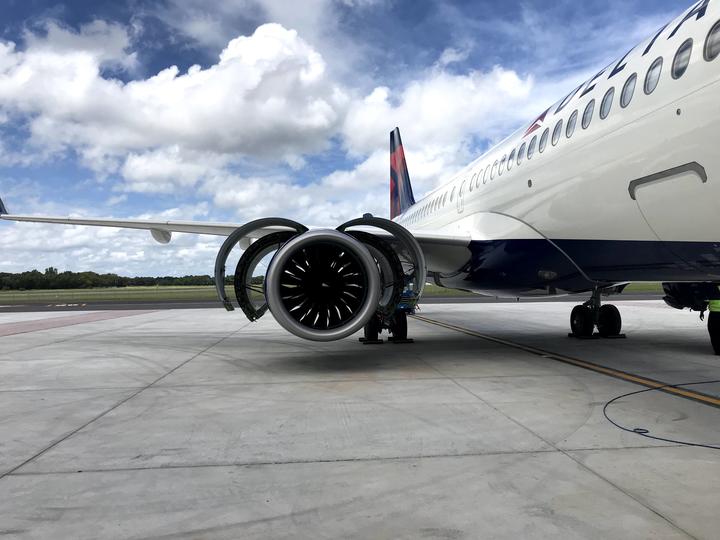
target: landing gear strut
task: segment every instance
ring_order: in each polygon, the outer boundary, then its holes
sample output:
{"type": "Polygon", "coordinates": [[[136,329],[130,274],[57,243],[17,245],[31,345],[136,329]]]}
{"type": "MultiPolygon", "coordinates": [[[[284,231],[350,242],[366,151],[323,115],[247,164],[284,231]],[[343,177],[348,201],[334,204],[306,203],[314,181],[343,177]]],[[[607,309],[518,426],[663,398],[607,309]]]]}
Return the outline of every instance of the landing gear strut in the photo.
{"type": "MultiPolygon", "coordinates": [[[[610,304],[602,305],[600,295],[600,289],[595,289],[590,299],[583,304],[574,307],[571,314],[571,337],[586,338],[592,337],[596,326],[601,337],[624,337],[621,333],[622,325],[622,321],[620,313],[616,306],[610,304]]],[[[720,348],[720,321],[718,321],[718,345],[720,348]]]]}

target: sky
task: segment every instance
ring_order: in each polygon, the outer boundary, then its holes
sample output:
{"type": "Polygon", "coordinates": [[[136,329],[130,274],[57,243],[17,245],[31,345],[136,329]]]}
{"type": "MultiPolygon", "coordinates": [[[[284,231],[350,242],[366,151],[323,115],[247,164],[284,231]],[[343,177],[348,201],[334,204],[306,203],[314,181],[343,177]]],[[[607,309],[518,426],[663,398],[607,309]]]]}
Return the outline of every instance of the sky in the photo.
{"type": "MultiPolygon", "coordinates": [[[[368,212],[385,217],[389,214],[389,132],[400,126],[416,200],[519,127],[690,6],[689,0],[364,0],[76,0],[62,3],[45,0],[5,0],[0,33],[0,195],[11,213],[132,218],[246,222],[259,217],[282,216],[313,226],[333,227],[368,212]]],[[[176,234],[170,245],[155,244],[148,232],[50,225],[0,222],[0,272],[17,272],[53,266],[61,270],[111,272],[129,276],[211,274],[222,238],[176,234]]]]}

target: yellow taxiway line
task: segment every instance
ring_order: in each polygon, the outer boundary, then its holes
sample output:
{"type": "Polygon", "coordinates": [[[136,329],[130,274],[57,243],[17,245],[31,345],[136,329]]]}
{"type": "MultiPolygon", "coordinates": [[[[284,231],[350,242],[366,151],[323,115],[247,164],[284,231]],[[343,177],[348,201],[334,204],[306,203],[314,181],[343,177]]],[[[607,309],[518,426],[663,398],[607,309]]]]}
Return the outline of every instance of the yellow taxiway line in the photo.
{"type": "Polygon", "coordinates": [[[707,405],[720,408],[720,398],[710,395],[686,389],[664,382],[633,374],[620,370],[564,355],[517,343],[485,334],[455,325],[416,315],[411,317],[423,322],[503,345],[517,349],[549,359],[572,365],[649,388],[695,401],[707,405]]]}

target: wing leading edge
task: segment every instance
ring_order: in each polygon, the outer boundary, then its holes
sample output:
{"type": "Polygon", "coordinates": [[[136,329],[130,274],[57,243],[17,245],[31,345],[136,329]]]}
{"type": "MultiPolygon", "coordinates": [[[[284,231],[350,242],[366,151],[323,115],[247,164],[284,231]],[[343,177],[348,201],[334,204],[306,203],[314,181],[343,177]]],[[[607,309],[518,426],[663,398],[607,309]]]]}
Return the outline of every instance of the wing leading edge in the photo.
{"type": "Polygon", "coordinates": [[[127,220],[108,218],[82,218],[2,214],[0,219],[9,221],[41,223],[109,227],[167,232],[168,233],[176,232],[181,233],[202,234],[228,236],[242,224],[186,221],[127,220]]]}
{"type": "MultiPolygon", "coordinates": [[[[6,208],[0,200],[0,220],[20,222],[41,223],[133,229],[150,231],[154,239],[163,245],[170,241],[172,233],[200,234],[222,236],[226,237],[243,224],[239,223],[184,221],[129,220],[106,218],[82,218],[47,216],[19,215],[6,213],[6,208]]],[[[425,253],[428,265],[432,270],[455,266],[457,258],[467,256],[467,248],[471,240],[470,235],[450,235],[439,232],[409,230],[417,240],[425,253]]],[[[251,241],[271,233],[287,229],[279,227],[267,227],[256,231],[239,246],[245,250],[251,241]]],[[[383,232],[373,229],[367,231],[384,236],[383,232]]]]}

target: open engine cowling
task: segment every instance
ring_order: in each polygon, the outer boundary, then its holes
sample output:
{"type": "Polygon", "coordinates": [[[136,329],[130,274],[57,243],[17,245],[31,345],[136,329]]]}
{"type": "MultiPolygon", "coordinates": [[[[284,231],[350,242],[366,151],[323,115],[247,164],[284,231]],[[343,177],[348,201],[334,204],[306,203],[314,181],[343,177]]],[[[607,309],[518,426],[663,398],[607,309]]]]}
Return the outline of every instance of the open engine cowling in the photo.
{"type": "Polygon", "coordinates": [[[255,321],[269,310],[281,326],[296,336],[315,341],[331,341],[341,339],[358,331],[375,316],[381,328],[392,323],[398,310],[407,311],[413,309],[421,293],[426,273],[424,258],[419,246],[410,233],[396,223],[367,215],[362,218],[345,223],[335,230],[309,230],[299,223],[279,218],[257,220],[240,227],[229,236],[218,253],[215,269],[215,279],[218,296],[227,310],[235,309],[225,292],[225,265],[232,249],[238,246],[245,250],[236,267],[233,281],[237,303],[249,320],[255,321]],[[270,259],[267,272],[256,272],[270,259]],[[380,229],[381,233],[367,232],[368,228],[380,229]]]}

